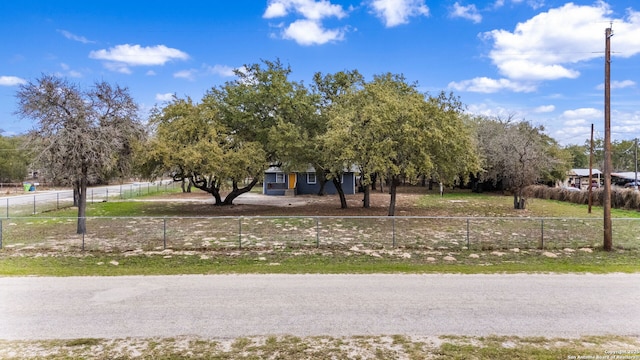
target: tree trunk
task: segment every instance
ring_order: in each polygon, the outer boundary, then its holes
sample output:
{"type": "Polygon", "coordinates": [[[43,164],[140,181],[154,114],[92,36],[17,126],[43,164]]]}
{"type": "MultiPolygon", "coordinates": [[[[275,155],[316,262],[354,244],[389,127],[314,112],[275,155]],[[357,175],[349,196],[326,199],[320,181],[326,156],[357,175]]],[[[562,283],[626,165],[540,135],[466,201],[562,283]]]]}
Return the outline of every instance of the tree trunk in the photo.
{"type": "Polygon", "coordinates": [[[364,190],[363,207],[366,208],[370,208],[370,198],[371,186],[372,185],[368,184],[364,186],[364,190]]]}
{"type": "Polygon", "coordinates": [[[370,177],[371,183],[370,187],[374,192],[376,189],[376,184],[378,176],[378,174],[376,173],[372,173],[370,177]]]}
{"type": "MultiPolygon", "coordinates": [[[[211,194],[214,197],[216,206],[224,205],[220,193],[220,188],[215,179],[199,178],[193,179],[191,176],[188,180],[189,184],[201,190],[211,194]]],[[[183,185],[186,179],[183,179],[183,185]]]]}
{"type": "Polygon", "coordinates": [[[320,183],[319,185],[320,185],[317,195],[320,196],[324,196],[325,194],[325,186],[327,182],[326,177],[324,176],[319,179],[318,179],[320,183]]]}
{"type": "Polygon", "coordinates": [[[87,184],[87,178],[86,171],[83,170],[83,174],[82,177],[78,183],[77,189],[78,193],[78,209],[77,230],[77,234],[86,234],[86,206],[87,184]]]}
{"type": "Polygon", "coordinates": [[[526,206],[526,200],[522,195],[520,190],[516,191],[514,191],[514,209],[519,210],[524,210],[526,206]]]}
{"type": "Polygon", "coordinates": [[[246,186],[242,188],[238,188],[237,186],[237,182],[235,180],[233,183],[233,189],[225,198],[220,205],[233,205],[233,203],[234,199],[243,194],[250,191],[257,183],[258,182],[258,178],[256,177],[246,186]]]}
{"type": "Polygon", "coordinates": [[[389,207],[388,216],[395,216],[395,211],[397,192],[397,186],[400,180],[396,177],[394,175],[391,179],[390,188],[390,200],[389,207]]]}
{"type": "Polygon", "coordinates": [[[73,205],[74,207],[78,207],[79,205],[79,195],[80,197],[79,191],[79,187],[80,185],[78,181],[75,181],[73,184],[73,205]]]}
{"type": "Polygon", "coordinates": [[[332,181],[338,193],[340,200],[342,209],[346,209],[348,207],[347,204],[346,198],[340,180],[334,177],[333,179],[332,177],[332,181]]]}

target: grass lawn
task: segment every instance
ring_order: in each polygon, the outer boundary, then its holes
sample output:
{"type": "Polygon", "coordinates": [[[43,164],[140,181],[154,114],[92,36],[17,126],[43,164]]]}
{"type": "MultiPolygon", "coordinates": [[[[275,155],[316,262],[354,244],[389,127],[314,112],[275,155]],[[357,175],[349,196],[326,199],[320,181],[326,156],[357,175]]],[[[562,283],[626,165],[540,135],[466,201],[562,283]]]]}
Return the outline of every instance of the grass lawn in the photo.
{"type": "Polygon", "coordinates": [[[640,355],[640,340],[636,337],[614,336],[587,336],[575,339],[504,336],[470,337],[454,336],[436,336],[428,337],[397,335],[334,337],[328,336],[306,337],[287,336],[247,337],[232,339],[206,339],[182,336],[174,338],[84,339],[45,341],[0,341],[0,358],[11,358],[8,354],[19,354],[20,358],[36,358],[27,354],[47,354],[37,358],[58,359],[76,359],[80,358],[103,359],[310,359],[374,359],[378,360],[399,359],[434,359],[438,360],[463,359],[511,360],[516,359],[616,359],[634,359],[640,355]]]}

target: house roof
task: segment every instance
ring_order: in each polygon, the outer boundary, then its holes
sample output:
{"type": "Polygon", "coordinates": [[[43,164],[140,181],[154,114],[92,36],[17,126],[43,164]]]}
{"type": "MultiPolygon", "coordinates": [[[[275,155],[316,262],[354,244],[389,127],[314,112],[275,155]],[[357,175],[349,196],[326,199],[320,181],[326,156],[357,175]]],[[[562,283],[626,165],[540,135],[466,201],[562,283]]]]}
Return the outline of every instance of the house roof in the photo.
{"type": "MultiPolygon", "coordinates": [[[[589,170],[588,168],[586,169],[571,169],[568,173],[569,176],[574,176],[585,177],[589,176],[589,170]]],[[[598,175],[602,173],[597,169],[592,169],[592,174],[594,175],[598,175]]]]}
{"type": "Polygon", "coordinates": [[[265,169],[265,173],[283,173],[282,169],[280,167],[276,166],[270,166],[266,171],[265,169]]]}
{"type": "MultiPolygon", "coordinates": [[[[636,178],[636,173],[634,172],[618,172],[616,173],[612,173],[611,175],[615,177],[631,180],[635,180],[636,178]]],[[[640,178],[640,172],[637,177],[638,178],[640,178]]]]}
{"type": "MultiPolygon", "coordinates": [[[[275,166],[270,166],[266,171],[265,169],[265,173],[284,173],[284,172],[281,167],[275,166]]],[[[352,165],[350,170],[346,168],[342,171],[347,172],[351,172],[355,173],[359,172],[358,166],[352,165]]],[[[313,166],[310,165],[306,170],[307,171],[292,171],[290,172],[295,172],[302,173],[300,172],[314,173],[316,172],[313,166]]]]}

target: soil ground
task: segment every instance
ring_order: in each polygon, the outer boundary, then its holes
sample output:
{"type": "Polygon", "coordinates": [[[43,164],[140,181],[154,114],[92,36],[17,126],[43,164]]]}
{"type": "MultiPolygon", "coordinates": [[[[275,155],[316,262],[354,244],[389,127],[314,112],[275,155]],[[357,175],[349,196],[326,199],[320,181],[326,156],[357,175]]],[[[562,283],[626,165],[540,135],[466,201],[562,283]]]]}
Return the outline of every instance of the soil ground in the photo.
{"type": "MultiPolygon", "coordinates": [[[[388,192],[372,191],[370,199],[370,208],[363,208],[363,194],[346,195],[348,208],[344,209],[340,208],[340,198],[336,195],[324,195],[270,196],[254,193],[246,193],[237,198],[232,206],[214,206],[214,200],[210,194],[197,190],[190,193],[182,193],[166,194],[150,199],[144,199],[138,201],[191,201],[195,203],[200,203],[186,209],[185,216],[193,215],[256,216],[384,216],[388,214],[390,196],[388,192]]],[[[416,206],[418,198],[426,194],[434,196],[440,196],[436,193],[420,187],[403,187],[399,192],[396,202],[396,216],[435,216],[440,215],[416,206]]]]}

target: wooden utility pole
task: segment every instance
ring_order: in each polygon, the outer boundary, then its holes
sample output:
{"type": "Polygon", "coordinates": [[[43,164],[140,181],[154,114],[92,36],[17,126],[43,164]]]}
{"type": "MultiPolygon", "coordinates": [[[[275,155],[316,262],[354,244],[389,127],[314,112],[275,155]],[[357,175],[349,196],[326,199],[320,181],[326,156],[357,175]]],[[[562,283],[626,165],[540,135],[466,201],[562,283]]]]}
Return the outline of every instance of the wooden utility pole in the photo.
{"type": "Polygon", "coordinates": [[[604,92],[604,124],[605,128],[604,145],[604,195],[603,205],[604,211],[604,234],[603,249],[606,251],[612,251],[612,231],[611,208],[611,145],[611,122],[610,99],[610,65],[611,61],[610,54],[610,39],[613,35],[611,26],[605,30],[605,69],[604,92]]]}
{"type": "Polygon", "coordinates": [[[594,135],[594,124],[591,124],[590,150],[589,163],[589,176],[588,199],[588,213],[591,214],[592,210],[592,195],[593,189],[592,183],[593,179],[592,170],[593,166],[594,140],[593,141],[594,135]]]}
{"type": "Polygon", "coordinates": [[[634,180],[634,190],[638,191],[638,138],[635,138],[635,143],[634,162],[635,169],[634,172],[635,177],[634,180]]]}

